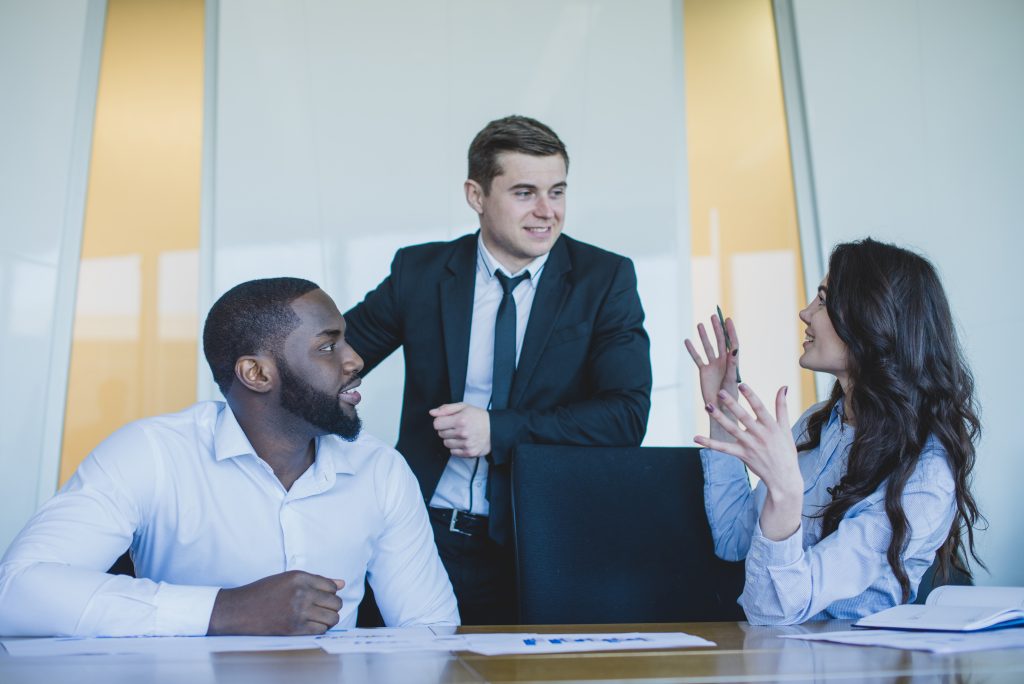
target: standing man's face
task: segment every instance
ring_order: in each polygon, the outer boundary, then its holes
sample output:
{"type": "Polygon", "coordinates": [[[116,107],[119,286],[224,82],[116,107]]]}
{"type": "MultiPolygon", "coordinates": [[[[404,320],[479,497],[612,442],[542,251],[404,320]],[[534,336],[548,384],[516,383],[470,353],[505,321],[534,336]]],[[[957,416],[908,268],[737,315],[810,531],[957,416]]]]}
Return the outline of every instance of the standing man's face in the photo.
{"type": "Polygon", "coordinates": [[[486,247],[497,260],[512,273],[519,271],[534,259],[550,251],[561,232],[565,213],[566,165],[562,155],[536,156],[513,152],[499,154],[498,161],[503,172],[493,179],[489,193],[485,194],[477,181],[467,180],[465,186],[467,201],[480,217],[481,233],[486,247]]]}

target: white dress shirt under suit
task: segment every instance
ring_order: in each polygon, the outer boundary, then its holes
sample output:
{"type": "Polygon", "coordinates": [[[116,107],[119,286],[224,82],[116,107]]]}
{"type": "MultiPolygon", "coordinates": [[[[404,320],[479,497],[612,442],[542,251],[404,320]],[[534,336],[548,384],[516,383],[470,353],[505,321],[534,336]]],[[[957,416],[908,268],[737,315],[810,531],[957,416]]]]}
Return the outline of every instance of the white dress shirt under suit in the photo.
{"type": "MultiPolygon", "coordinates": [[[[705,503],[717,555],[725,560],[745,560],[746,581],[740,602],[751,624],[797,624],[811,619],[855,619],[901,603],[901,588],[885,557],[892,532],[884,506],[885,484],[847,511],[835,532],[822,540],[820,511],[833,499],[828,489],[836,486],[846,471],[848,452],[853,440],[853,428],[842,423],[842,400],[838,401],[823,427],[819,447],[799,454],[799,465],[805,484],[801,527],[790,537],[780,541],[767,540],[760,531],[759,516],[768,492],[762,481],[752,492],[743,463],[733,456],[703,448],[701,454],[705,477],[705,503]]],[[[926,443],[917,466],[904,488],[902,503],[910,528],[903,560],[914,593],[939,548],[949,534],[956,509],[953,476],[944,450],[933,436],[926,443]]],[[[808,416],[821,407],[819,403],[803,415],[792,431],[798,444],[803,440],[808,416]]]]}
{"type": "Polygon", "coordinates": [[[269,466],[257,456],[229,407],[221,402],[201,402],[181,412],[137,421],[117,431],[90,454],[67,484],[29,522],[0,560],[0,635],[205,635],[217,592],[295,568],[345,582],[339,627],[352,627],[368,576],[387,625],[458,624],[458,612],[450,583],[438,556],[417,483],[403,458],[393,449],[365,433],[352,444],[332,435],[318,438],[314,464],[286,491],[269,466]],[[139,579],[104,572],[129,545],[139,579]]]}
{"type": "MultiPolygon", "coordinates": [[[[498,308],[503,296],[503,290],[494,272],[498,270],[513,279],[528,271],[530,275],[511,292],[516,305],[516,358],[518,362],[536,291],[548,253],[533,260],[526,267],[515,273],[510,273],[496,261],[478,237],[478,253],[465,391],[463,402],[488,410],[491,399],[495,336],[495,322],[498,308]]],[[[489,503],[486,498],[486,484],[489,464],[486,458],[468,458],[451,456],[430,501],[430,506],[458,510],[486,516],[489,512],[489,503]]]]}

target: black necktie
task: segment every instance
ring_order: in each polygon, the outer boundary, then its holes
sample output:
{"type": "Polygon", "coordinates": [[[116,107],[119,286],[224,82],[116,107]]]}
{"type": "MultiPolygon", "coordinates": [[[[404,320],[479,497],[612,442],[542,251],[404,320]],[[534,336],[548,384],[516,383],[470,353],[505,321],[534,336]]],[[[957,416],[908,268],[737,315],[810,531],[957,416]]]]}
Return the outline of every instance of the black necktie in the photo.
{"type": "Polygon", "coordinates": [[[516,332],[517,318],[515,301],[512,294],[516,286],[531,275],[527,271],[515,278],[511,278],[496,270],[495,275],[503,289],[503,295],[496,316],[491,400],[490,409],[499,410],[507,408],[516,365],[516,332]]]}

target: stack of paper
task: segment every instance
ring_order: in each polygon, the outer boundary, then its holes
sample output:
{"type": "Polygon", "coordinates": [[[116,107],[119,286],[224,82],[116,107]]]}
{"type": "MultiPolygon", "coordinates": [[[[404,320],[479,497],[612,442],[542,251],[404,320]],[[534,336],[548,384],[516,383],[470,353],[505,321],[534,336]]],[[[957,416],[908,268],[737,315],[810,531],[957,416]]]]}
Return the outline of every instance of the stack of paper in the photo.
{"type": "Polygon", "coordinates": [[[860,619],[853,626],[869,629],[780,636],[793,639],[830,642],[863,646],[875,646],[945,653],[1024,647],[1024,629],[1004,629],[1024,623],[1024,587],[941,586],[931,591],[924,605],[899,605],[860,619]]]}
{"type": "Polygon", "coordinates": [[[1011,648],[1024,648],[1024,629],[1013,629],[972,633],[887,630],[864,630],[842,631],[806,634],[780,635],[784,638],[813,641],[822,641],[861,646],[875,646],[911,650],[919,650],[937,653],[953,653],[1011,648]]]}

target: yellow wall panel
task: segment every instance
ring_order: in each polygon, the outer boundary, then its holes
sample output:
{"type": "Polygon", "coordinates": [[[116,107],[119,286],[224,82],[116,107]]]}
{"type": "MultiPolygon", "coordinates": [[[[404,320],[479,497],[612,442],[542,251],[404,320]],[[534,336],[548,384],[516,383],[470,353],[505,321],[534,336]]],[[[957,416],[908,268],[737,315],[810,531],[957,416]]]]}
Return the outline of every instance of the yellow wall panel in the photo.
{"type": "Polygon", "coordinates": [[[122,425],[140,417],[182,409],[195,400],[198,263],[203,92],[203,59],[204,3],[200,0],[109,0],[100,73],[62,451],[60,482],[65,482],[83,458],[101,440],[122,425]]]}
{"type": "MultiPolygon", "coordinates": [[[[727,314],[736,310],[738,274],[733,272],[734,263],[755,263],[758,255],[791,254],[794,267],[785,288],[769,281],[761,287],[791,292],[795,285],[796,298],[779,306],[785,316],[771,333],[786,337],[784,344],[795,365],[804,331],[795,314],[804,304],[800,246],[787,129],[771,0],[684,0],[684,42],[687,144],[690,173],[692,252],[694,259],[713,258],[715,267],[695,273],[716,273],[718,283],[694,282],[695,289],[714,288],[727,314]]],[[[803,408],[814,402],[815,394],[812,373],[801,371],[799,388],[803,408]]],[[[776,387],[754,387],[763,397],[773,397],[776,387]]],[[[741,342],[744,349],[759,342],[748,337],[741,342]]],[[[705,321],[709,311],[695,311],[698,320],[705,321]]],[[[743,320],[736,320],[742,337],[743,320]]]]}

